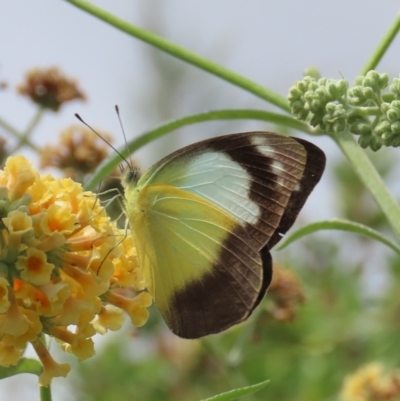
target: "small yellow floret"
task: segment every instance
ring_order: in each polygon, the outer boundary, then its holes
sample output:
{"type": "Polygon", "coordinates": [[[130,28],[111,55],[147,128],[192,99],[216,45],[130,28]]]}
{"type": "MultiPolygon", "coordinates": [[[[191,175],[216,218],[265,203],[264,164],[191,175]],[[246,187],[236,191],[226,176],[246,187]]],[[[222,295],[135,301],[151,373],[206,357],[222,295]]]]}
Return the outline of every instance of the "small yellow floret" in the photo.
{"type": "Polygon", "coordinates": [[[33,248],[28,248],[26,256],[19,256],[16,263],[17,270],[21,270],[21,278],[26,281],[30,283],[38,286],[47,284],[50,280],[51,274],[54,268],[54,265],[47,262],[47,258],[46,253],[40,250],[33,248]]]}
{"type": "Polygon", "coordinates": [[[54,377],[66,377],[70,370],[70,364],[60,364],[54,361],[49,352],[45,346],[40,339],[38,339],[32,343],[38,356],[43,364],[43,371],[39,378],[39,383],[41,386],[48,387],[54,377]]]}
{"type": "Polygon", "coordinates": [[[0,186],[5,186],[8,188],[9,200],[14,201],[20,198],[26,193],[28,188],[31,186],[37,177],[37,173],[33,170],[31,164],[22,156],[16,156],[8,158],[3,171],[0,171],[0,186]]]}
{"type": "Polygon", "coordinates": [[[105,305],[92,321],[92,325],[99,334],[105,334],[109,330],[115,331],[120,329],[125,321],[124,317],[123,310],[113,305],[105,305]]]}

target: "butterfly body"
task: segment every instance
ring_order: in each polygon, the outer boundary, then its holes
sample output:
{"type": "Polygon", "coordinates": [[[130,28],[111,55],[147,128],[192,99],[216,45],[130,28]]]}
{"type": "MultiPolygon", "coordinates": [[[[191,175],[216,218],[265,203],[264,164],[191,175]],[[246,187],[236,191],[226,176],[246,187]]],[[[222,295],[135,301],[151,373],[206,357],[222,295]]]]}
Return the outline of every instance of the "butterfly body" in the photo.
{"type": "Polygon", "coordinates": [[[138,252],[139,261],[155,303],[171,330],[181,337],[196,338],[221,331],[246,319],[263,297],[272,277],[272,263],[269,251],[293,223],[301,207],[321,176],[325,162],[323,151],[306,141],[265,132],[252,132],[224,136],[200,142],[178,150],[157,163],[139,179],[125,179],[126,212],[138,252]]]}

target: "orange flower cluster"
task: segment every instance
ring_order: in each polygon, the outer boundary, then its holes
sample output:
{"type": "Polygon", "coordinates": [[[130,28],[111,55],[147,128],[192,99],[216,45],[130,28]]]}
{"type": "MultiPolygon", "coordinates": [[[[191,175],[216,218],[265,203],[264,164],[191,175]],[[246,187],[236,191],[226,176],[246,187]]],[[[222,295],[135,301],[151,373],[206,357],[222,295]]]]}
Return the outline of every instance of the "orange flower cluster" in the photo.
{"type": "Polygon", "coordinates": [[[123,310],[129,314],[133,325],[142,326],[148,319],[148,307],[152,301],[151,296],[143,291],[146,286],[139,269],[136,252],[131,236],[125,237],[125,230],[119,230],[109,218],[93,193],[82,191],[81,185],[68,178],[56,179],[49,175],[40,176],[23,156],[14,156],[7,160],[4,170],[0,171],[0,365],[6,367],[18,363],[29,341],[33,345],[43,365],[43,372],[39,379],[41,385],[48,386],[54,376],[66,376],[70,368],[68,364],[59,364],[54,361],[43,342],[43,334],[54,337],[65,351],[72,353],[81,361],[94,355],[92,336],[96,333],[103,334],[109,330],[118,330],[124,322],[123,310]],[[121,293],[130,291],[136,295],[132,297],[124,297],[121,293]]]}

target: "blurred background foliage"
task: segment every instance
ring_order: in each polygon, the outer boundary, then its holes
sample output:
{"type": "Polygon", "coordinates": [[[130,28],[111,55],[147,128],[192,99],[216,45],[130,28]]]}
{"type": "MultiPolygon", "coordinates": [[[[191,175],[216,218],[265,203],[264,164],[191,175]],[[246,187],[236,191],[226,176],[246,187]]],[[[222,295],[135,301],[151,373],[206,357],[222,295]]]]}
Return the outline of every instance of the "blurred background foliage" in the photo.
{"type": "MultiPolygon", "coordinates": [[[[270,379],[269,385],[258,393],[245,398],[249,401],[279,400],[286,401],[400,401],[398,384],[400,361],[399,335],[400,331],[400,258],[379,244],[348,234],[321,233],[303,239],[284,252],[274,252],[275,268],[273,284],[262,304],[247,322],[220,334],[193,341],[179,339],[169,332],[155,308],[151,308],[151,318],[144,328],[135,329],[128,325],[120,332],[99,339],[96,356],[81,364],[71,361],[76,366],[68,379],[68,398],[83,401],[133,400],[138,401],[178,401],[199,400],[230,389],[270,379]],[[382,370],[375,370],[375,376],[358,371],[372,362],[380,364],[382,370]]],[[[148,116],[151,121],[164,121],[171,115],[181,115],[185,110],[187,74],[185,65],[149,48],[147,52],[147,61],[155,80],[154,86],[146,95],[138,112],[148,116]]],[[[383,232],[390,231],[387,223],[346,161],[338,161],[331,172],[330,194],[340,201],[336,212],[339,216],[362,223],[383,232]]],[[[399,167],[397,158],[380,152],[370,155],[383,178],[393,176],[399,167]]],[[[209,109],[223,100],[224,96],[219,91],[195,97],[197,103],[190,107],[200,110],[209,109]]],[[[157,20],[152,13],[148,18],[153,18],[147,25],[162,35],[162,13],[157,20]]],[[[75,150],[79,149],[79,142],[69,155],[71,164],[62,172],[70,174],[77,162],[75,150]]],[[[83,170],[75,170],[74,175],[84,182],[85,175],[93,172],[85,166],[83,170]]],[[[5,145],[0,150],[2,159],[13,150],[5,145]]],[[[164,142],[172,150],[178,145],[168,137],[164,142]]],[[[121,212],[116,201],[112,214],[115,218],[121,212]]],[[[232,130],[233,122],[226,122],[226,132],[232,130]]],[[[110,188],[109,181],[105,180],[103,189],[110,188]]],[[[272,129],[261,123],[259,129],[272,129]]],[[[154,147],[155,151],[164,146],[157,143],[154,147]]],[[[304,223],[310,216],[303,216],[299,217],[304,223]]],[[[10,135],[3,125],[3,136],[10,135]]],[[[235,123],[236,131],[240,131],[240,123],[235,123]]],[[[47,163],[54,168],[61,165],[47,163]]]]}

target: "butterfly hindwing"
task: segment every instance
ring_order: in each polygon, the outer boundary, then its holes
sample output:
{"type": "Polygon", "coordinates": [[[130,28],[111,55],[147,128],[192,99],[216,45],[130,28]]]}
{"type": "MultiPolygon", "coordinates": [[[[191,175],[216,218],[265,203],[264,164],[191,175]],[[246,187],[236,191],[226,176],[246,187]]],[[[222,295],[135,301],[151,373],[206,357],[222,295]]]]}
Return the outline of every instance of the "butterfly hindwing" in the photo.
{"type": "Polygon", "coordinates": [[[247,318],[262,298],[270,282],[272,273],[272,263],[269,250],[292,225],[301,207],[321,176],[324,167],[325,159],[322,151],[308,142],[271,133],[255,132],[223,136],[194,144],[173,153],[154,165],[136,184],[126,183],[126,206],[141,265],[149,283],[149,290],[156,304],[171,330],[183,338],[195,338],[221,331],[247,318]]]}

